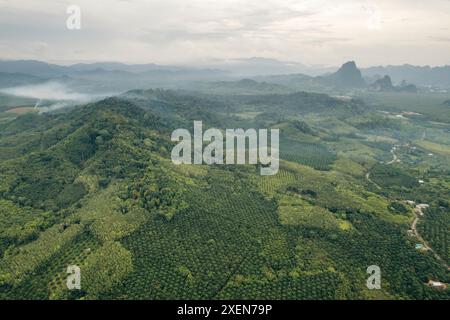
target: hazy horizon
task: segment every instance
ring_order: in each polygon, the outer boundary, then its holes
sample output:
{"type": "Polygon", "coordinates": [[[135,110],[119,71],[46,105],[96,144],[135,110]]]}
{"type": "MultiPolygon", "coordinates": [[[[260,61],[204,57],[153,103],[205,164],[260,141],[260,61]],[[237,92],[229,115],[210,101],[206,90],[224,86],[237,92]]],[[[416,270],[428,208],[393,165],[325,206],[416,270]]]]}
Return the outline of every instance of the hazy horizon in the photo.
{"type": "Polygon", "coordinates": [[[424,2],[416,0],[401,0],[393,2],[385,0],[371,1],[344,0],[337,3],[331,0],[307,1],[284,0],[280,1],[248,1],[244,4],[238,0],[215,1],[195,0],[188,3],[179,0],[159,1],[131,0],[101,0],[94,3],[85,0],[59,1],[44,0],[39,2],[28,0],[0,0],[0,60],[37,60],[60,64],[86,63],[112,61],[130,64],[154,63],[164,65],[209,65],[216,61],[260,57],[304,64],[308,66],[340,66],[344,61],[355,60],[360,67],[407,64],[425,66],[450,65],[450,36],[450,1],[436,0],[424,2]],[[81,9],[81,30],[67,30],[66,23],[68,16],[66,10],[69,5],[78,5],[81,9]]]}
{"type": "Polygon", "coordinates": [[[264,57],[255,57],[244,58],[240,57],[229,59],[220,60],[218,59],[210,60],[202,64],[188,63],[157,63],[153,61],[142,62],[136,63],[124,61],[106,60],[79,60],[75,61],[53,60],[45,60],[29,58],[30,59],[6,59],[0,57],[0,61],[6,62],[23,61],[33,61],[62,66],[67,66],[67,67],[79,64],[98,64],[105,63],[129,65],[153,65],[183,67],[205,67],[205,68],[216,65],[219,67],[221,64],[225,65],[229,63],[246,60],[249,61],[253,59],[270,60],[281,63],[290,64],[312,68],[337,69],[347,62],[354,61],[358,67],[365,69],[375,67],[403,66],[408,65],[419,67],[428,67],[432,68],[439,67],[446,67],[450,66],[450,63],[438,65],[431,64],[413,64],[409,63],[387,64],[378,64],[361,66],[356,59],[350,59],[334,65],[320,64],[307,64],[300,62],[287,61],[264,57]]]}

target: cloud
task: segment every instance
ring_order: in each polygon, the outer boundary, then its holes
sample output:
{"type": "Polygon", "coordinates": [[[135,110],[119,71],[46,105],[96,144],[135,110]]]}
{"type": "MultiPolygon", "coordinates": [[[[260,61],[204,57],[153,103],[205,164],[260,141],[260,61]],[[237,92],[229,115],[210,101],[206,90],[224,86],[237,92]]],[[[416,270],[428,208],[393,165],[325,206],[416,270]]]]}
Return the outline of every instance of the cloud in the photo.
{"type": "Polygon", "coordinates": [[[432,0],[425,2],[417,0],[302,0],[189,0],[95,0],[58,0],[0,0],[0,58],[15,59],[38,59],[56,62],[61,60],[74,62],[112,60],[134,63],[152,62],[165,64],[182,63],[195,63],[209,58],[228,59],[240,57],[264,56],[277,59],[317,64],[339,64],[348,56],[354,56],[362,65],[395,63],[436,64],[449,63],[448,58],[431,54],[435,50],[450,49],[450,45],[436,39],[447,37],[450,26],[450,1],[432,0]],[[82,14],[82,30],[69,32],[66,27],[66,7],[71,4],[80,5],[82,14]],[[406,55],[404,48],[419,43],[418,49],[406,55]],[[363,51],[363,55],[356,54],[363,51]]]}
{"type": "Polygon", "coordinates": [[[372,5],[367,7],[363,6],[364,10],[366,11],[368,15],[368,19],[367,20],[366,25],[369,30],[381,30],[383,22],[380,10],[376,5],[372,5]]]}
{"type": "Polygon", "coordinates": [[[449,42],[450,44],[450,37],[439,37],[431,36],[428,38],[434,41],[441,42],[449,42]]]}

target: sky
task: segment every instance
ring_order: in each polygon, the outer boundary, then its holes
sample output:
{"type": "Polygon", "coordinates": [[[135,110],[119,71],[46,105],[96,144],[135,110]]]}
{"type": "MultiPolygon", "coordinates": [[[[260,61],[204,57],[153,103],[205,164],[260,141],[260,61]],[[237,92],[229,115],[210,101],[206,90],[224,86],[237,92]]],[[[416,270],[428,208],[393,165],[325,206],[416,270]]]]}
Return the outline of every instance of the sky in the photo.
{"type": "Polygon", "coordinates": [[[0,60],[32,59],[65,64],[80,62],[111,61],[130,63],[185,64],[204,65],[213,62],[241,58],[262,57],[311,65],[336,66],[353,59],[361,66],[409,64],[420,65],[450,65],[450,0],[221,0],[38,0],[0,0],[0,60]],[[65,24],[69,16],[66,8],[71,5],[77,5],[81,10],[81,30],[69,30],[65,24]]]}

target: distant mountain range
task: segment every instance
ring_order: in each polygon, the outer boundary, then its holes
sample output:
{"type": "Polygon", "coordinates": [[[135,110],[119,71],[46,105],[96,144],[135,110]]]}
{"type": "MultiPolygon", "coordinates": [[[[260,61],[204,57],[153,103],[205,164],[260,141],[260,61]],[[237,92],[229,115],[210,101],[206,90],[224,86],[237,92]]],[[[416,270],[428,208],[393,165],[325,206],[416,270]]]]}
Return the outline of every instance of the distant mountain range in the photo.
{"type": "Polygon", "coordinates": [[[247,59],[212,60],[206,63],[195,65],[185,66],[147,64],[127,64],[114,62],[82,63],[66,66],[48,63],[32,60],[22,60],[12,61],[0,60],[0,72],[13,73],[25,73],[41,77],[52,77],[96,70],[115,71],[123,71],[133,73],[158,72],[192,72],[201,70],[205,72],[226,74],[230,76],[239,77],[265,75],[287,74],[296,73],[306,73],[310,75],[318,75],[337,70],[333,67],[315,66],[307,66],[299,63],[291,62],[284,62],[273,59],[261,58],[251,58],[247,59]]]}
{"type": "Polygon", "coordinates": [[[318,65],[307,65],[295,62],[280,61],[275,59],[262,58],[258,57],[252,57],[254,58],[221,60],[209,62],[202,65],[203,69],[205,67],[216,69],[224,70],[233,75],[242,78],[249,77],[273,75],[297,74],[299,73],[311,76],[316,76],[336,71],[337,67],[330,67],[318,65]]]}
{"type": "MultiPolygon", "coordinates": [[[[177,72],[197,70],[199,68],[192,68],[172,66],[162,66],[154,64],[142,64],[130,65],[121,63],[109,62],[92,63],[90,64],[83,63],[66,66],[51,64],[39,61],[31,60],[3,61],[0,60],[0,72],[11,73],[19,73],[28,74],[40,77],[53,77],[77,73],[103,71],[121,71],[133,73],[140,73],[158,71],[166,71],[177,72]]],[[[222,72],[218,70],[208,70],[211,71],[222,72]]]]}
{"type": "Polygon", "coordinates": [[[403,80],[400,86],[394,86],[392,83],[391,78],[387,75],[386,75],[382,78],[377,80],[372,84],[368,87],[369,91],[382,92],[417,92],[417,88],[416,86],[412,84],[408,84],[403,80]]]}
{"type": "Polygon", "coordinates": [[[231,77],[226,71],[214,69],[202,69],[193,67],[161,66],[153,64],[130,65],[119,63],[108,63],[76,64],[68,66],[64,66],[37,61],[27,60],[19,61],[0,61],[0,88],[4,88],[54,81],[61,83],[77,91],[86,92],[120,93],[131,89],[156,87],[175,88],[194,81],[218,81],[227,80],[231,77]]]}
{"type": "Polygon", "coordinates": [[[296,88],[300,90],[315,91],[344,90],[363,89],[367,87],[367,85],[362,76],[361,72],[354,61],[350,61],[343,64],[336,72],[314,77],[302,74],[270,76],[256,78],[259,80],[283,85],[296,88]]]}
{"type": "Polygon", "coordinates": [[[450,66],[435,67],[406,65],[402,65],[400,66],[381,66],[362,69],[362,74],[366,77],[378,77],[380,78],[385,75],[389,75],[394,83],[400,83],[404,80],[409,83],[413,83],[422,86],[432,86],[450,88],[450,66]]]}
{"type": "MultiPolygon", "coordinates": [[[[327,92],[331,90],[343,91],[354,90],[366,90],[377,92],[406,92],[413,93],[418,91],[416,84],[422,87],[432,86],[442,88],[450,88],[450,79],[446,80],[444,72],[446,69],[450,78],[450,67],[434,68],[432,72],[439,72],[441,81],[428,82],[427,79],[432,78],[432,75],[428,74],[422,80],[419,75],[410,76],[397,70],[396,77],[394,81],[389,73],[389,69],[380,68],[376,70],[382,74],[375,73],[371,73],[370,69],[359,69],[354,61],[350,61],[343,64],[336,72],[314,77],[303,74],[294,74],[256,77],[255,79],[287,86],[302,90],[323,92],[327,92]]],[[[425,72],[428,68],[416,67],[418,74],[421,70],[425,72]]]]}
{"type": "MultiPolygon", "coordinates": [[[[161,87],[170,88],[195,89],[195,82],[227,82],[240,80],[244,78],[290,87],[296,90],[321,91],[332,89],[363,89],[370,85],[375,91],[415,91],[415,87],[399,84],[412,83],[421,87],[430,86],[444,88],[450,88],[450,66],[438,67],[420,67],[408,65],[400,66],[375,67],[359,69],[354,61],[347,62],[340,68],[312,67],[292,62],[282,62],[274,59],[256,58],[215,61],[195,66],[165,66],[153,64],[137,64],[133,65],[113,62],[83,63],[66,66],[31,60],[5,61],[0,61],[0,88],[4,88],[32,84],[54,80],[63,83],[76,90],[87,91],[116,92],[139,88],[161,87]],[[399,85],[395,90],[390,88],[384,76],[388,75],[392,86],[399,85]]],[[[261,85],[255,87],[254,83],[244,82],[240,84],[253,85],[250,92],[265,86],[261,85]]],[[[231,83],[220,83],[220,87],[227,86],[229,91],[231,83]]],[[[283,92],[284,88],[271,88],[283,92]]]]}
{"type": "Polygon", "coordinates": [[[76,64],[68,66],[64,66],[37,61],[29,60],[22,60],[18,61],[0,61],[0,73],[4,73],[15,74],[11,78],[11,82],[0,80],[0,87],[16,86],[18,74],[22,75],[23,84],[36,82],[40,78],[44,80],[54,80],[79,87],[89,87],[89,84],[100,85],[105,90],[113,91],[120,90],[127,90],[142,86],[170,86],[185,81],[194,81],[198,80],[213,81],[222,80],[228,77],[228,73],[222,70],[206,69],[202,69],[193,67],[161,66],[153,64],[148,64],[130,65],[119,63],[108,63],[76,64]],[[25,75],[31,79],[25,80],[25,75]]]}
{"type": "Polygon", "coordinates": [[[17,86],[40,83],[46,80],[46,79],[38,77],[33,75],[22,73],[12,73],[0,72],[0,88],[10,87],[17,86]]]}

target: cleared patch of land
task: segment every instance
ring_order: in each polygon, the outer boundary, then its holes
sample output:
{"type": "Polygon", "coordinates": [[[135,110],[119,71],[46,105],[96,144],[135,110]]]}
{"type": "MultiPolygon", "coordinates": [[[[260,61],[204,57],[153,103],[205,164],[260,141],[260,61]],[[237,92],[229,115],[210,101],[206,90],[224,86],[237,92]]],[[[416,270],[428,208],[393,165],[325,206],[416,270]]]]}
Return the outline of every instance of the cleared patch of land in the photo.
{"type": "Polygon", "coordinates": [[[22,107],[17,107],[10,109],[9,109],[5,112],[9,113],[20,114],[32,112],[38,112],[38,109],[34,108],[35,107],[25,106],[20,106],[22,107]]]}
{"type": "Polygon", "coordinates": [[[420,147],[427,150],[437,153],[445,155],[450,155],[450,145],[446,145],[440,144],[425,140],[420,140],[422,141],[415,141],[414,143],[420,147]]]}

